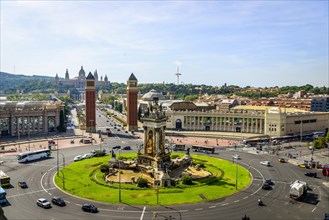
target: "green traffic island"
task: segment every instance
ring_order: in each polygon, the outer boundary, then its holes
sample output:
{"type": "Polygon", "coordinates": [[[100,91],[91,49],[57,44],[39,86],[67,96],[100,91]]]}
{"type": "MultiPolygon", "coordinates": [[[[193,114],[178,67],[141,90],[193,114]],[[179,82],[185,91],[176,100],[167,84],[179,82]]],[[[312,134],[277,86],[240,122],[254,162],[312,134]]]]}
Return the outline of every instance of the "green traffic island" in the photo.
{"type": "MultiPolygon", "coordinates": [[[[148,175],[135,169],[122,169],[109,168],[108,161],[111,160],[111,156],[96,157],[72,163],[59,171],[59,176],[55,175],[55,182],[58,187],[67,192],[76,196],[97,201],[111,203],[119,203],[119,189],[121,189],[121,202],[133,205],[168,205],[192,203],[202,202],[215,200],[229,196],[240,191],[245,188],[250,184],[251,180],[249,173],[246,169],[238,165],[238,179],[236,187],[236,165],[229,161],[202,155],[192,155],[193,163],[184,170],[178,178],[171,178],[169,187],[159,186],[154,187],[151,183],[153,179],[148,175]],[[119,176],[121,181],[119,182],[119,176]]],[[[121,154],[120,161],[134,161],[138,157],[137,153],[121,154]]],[[[172,153],[171,158],[175,159],[184,158],[184,153],[172,153]]]]}

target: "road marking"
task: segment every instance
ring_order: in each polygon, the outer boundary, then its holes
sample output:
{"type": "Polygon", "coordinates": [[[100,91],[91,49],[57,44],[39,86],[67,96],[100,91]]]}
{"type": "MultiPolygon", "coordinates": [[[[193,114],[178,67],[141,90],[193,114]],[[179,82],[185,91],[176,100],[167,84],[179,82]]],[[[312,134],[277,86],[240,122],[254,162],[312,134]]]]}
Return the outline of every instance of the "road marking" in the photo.
{"type": "Polygon", "coordinates": [[[233,202],[235,203],[240,201],[241,200],[237,200],[235,201],[233,202]]]}
{"type": "Polygon", "coordinates": [[[247,199],[249,197],[247,196],[242,199],[247,199]]]}
{"type": "Polygon", "coordinates": [[[196,208],[198,209],[194,209],[197,211],[203,210],[203,208],[196,208]]]}
{"type": "Polygon", "coordinates": [[[209,208],[211,209],[212,208],[216,208],[216,206],[210,206],[209,208]]]}
{"type": "Polygon", "coordinates": [[[223,206],[228,205],[230,203],[225,203],[223,204],[221,205],[223,206]]]}
{"type": "Polygon", "coordinates": [[[269,192],[264,195],[266,196],[272,191],[269,191],[269,192]]]}
{"type": "Polygon", "coordinates": [[[146,206],[145,208],[144,206],[143,211],[141,215],[140,220],[142,220],[145,212],[146,206]]]}
{"type": "MultiPolygon", "coordinates": [[[[35,193],[43,192],[46,190],[37,190],[39,191],[34,191],[26,193],[20,194],[9,196],[7,196],[7,198],[11,198],[15,197],[22,196],[35,193]]],[[[58,189],[56,187],[52,187],[54,188],[50,188],[47,190],[58,189]]],[[[51,195],[50,192],[49,194],[51,195]]]]}
{"type": "Polygon", "coordinates": [[[314,212],[317,207],[313,207],[315,208],[311,211],[314,212]]]}

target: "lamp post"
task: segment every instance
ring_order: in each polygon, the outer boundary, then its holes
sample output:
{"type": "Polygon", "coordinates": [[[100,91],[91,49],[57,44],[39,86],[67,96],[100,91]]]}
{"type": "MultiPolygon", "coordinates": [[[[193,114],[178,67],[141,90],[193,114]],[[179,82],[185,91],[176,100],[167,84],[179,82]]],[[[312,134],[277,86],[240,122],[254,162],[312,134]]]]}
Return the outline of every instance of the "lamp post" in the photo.
{"type": "Polygon", "coordinates": [[[121,149],[118,149],[118,157],[119,165],[118,164],[119,171],[119,201],[121,204],[121,167],[120,163],[121,165],[120,160],[120,153],[121,149]]]}
{"type": "Polygon", "coordinates": [[[237,190],[238,178],[238,160],[236,157],[235,161],[236,165],[236,185],[235,183],[236,187],[236,191],[237,190]]]}
{"type": "Polygon", "coordinates": [[[59,177],[59,143],[58,142],[59,142],[57,137],[57,176],[59,177]]]}
{"type": "Polygon", "coordinates": [[[30,152],[30,123],[26,124],[28,125],[28,148],[30,152]]]}

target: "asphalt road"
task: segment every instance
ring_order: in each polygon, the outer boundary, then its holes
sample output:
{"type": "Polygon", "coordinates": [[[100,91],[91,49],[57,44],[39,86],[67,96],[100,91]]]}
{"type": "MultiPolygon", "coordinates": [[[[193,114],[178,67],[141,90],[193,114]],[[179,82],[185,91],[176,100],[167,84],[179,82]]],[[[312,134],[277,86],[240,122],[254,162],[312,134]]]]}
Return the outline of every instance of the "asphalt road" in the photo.
{"type": "MultiPolygon", "coordinates": [[[[8,219],[119,219],[171,219],[213,220],[222,219],[241,219],[245,214],[252,219],[323,219],[325,213],[329,213],[329,203],[328,188],[322,183],[328,181],[318,172],[319,179],[304,176],[304,170],[288,163],[279,163],[275,155],[258,155],[241,152],[236,152],[232,149],[217,150],[217,153],[211,156],[232,160],[232,155],[238,153],[241,157],[239,164],[249,169],[253,177],[253,182],[248,188],[234,195],[215,201],[193,204],[170,206],[134,206],[127,204],[106,204],[75,197],[67,194],[56,188],[53,182],[53,178],[57,169],[57,156],[56,151],[51,159],[27,164],[18,164],[14,156],[4,156],[1,169],[10,175],[13,187],[6,190],[9,204],[3,208],[8,219]],[[297,202],[289,198],[289,183],[297,179],[306,181],[312,189],[304,200],[297,202]],[[53,205],[52,209],[44,209],[37,206],[35,201],[39,198],[46,198],[50,200],[54,195],[62,197],[67,203],[67,207],[60,207],[53,205]],[[96,214],[85,213],[81,211],[82,204],[90,202],[94,204],[101,210],[96,214]],[[261,189],[263,178],[271,178],[275,183],[272,190],[265,190],[261,189]],[[17,186],[18,181],[25,180],[30,188],[22,189],[17,186]],[[269,160],[274,166],[266,167],[259,163],[264,160],[269,160]],[[260,197],[266,205],[260,208],[256,202],[260,197]]],[[[109,150],[113,145],[130,146],[136,151],[136,146],[143,142],[132,138],[122,131],[112,130],[113,136],[105,139],[102,148],[109,150]]],[[[66,164],[73,162],[74,156],[87,153],[94,149],[99,149],[100,145],[90,147],[81,147],[62,149],[59,158],[61,167],[64,154],[66,164]]],[[[111,126],[106,123],[113,123],[104,118],[103,123],[97,121],[98,125],[111,126]]],[[[82,183],[80,187],[89,187],[82,183]]]]}

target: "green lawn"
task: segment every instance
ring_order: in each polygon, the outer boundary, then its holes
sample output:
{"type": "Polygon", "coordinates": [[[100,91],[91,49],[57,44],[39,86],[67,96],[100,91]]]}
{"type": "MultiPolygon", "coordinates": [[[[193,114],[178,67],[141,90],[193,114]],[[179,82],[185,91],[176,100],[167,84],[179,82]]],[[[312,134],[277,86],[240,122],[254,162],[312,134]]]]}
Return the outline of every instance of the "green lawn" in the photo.
{"type": "MultiPolygon", "coordinates": [[[[159,193],[159,204],[164,205],[190,203],[201,202],[205,201],[201,197],[212,200],[228,196],[237,192],[248,186],[251,180],[247,170],[238,165],[238,183],[236,191],[236,165],[231,162],[201,155],[191,155],[195,162],[203,161],[206,166],[206,169],[212,173],[214,177],[207,180],[194,181],[194,185],[190,186],[179,184],[175,187],[169,188],[160,188],[159,193]]],[[[73,163],[60,170],[59,177],[55,175],[55,182],[57,186],[69,193],[81,197],[104,202],[113,203],[119,203],[118,196],[119,195],[118,184],[107,184],[102,178],[102,174],[99,170],[99,166],[109,160],[110,156],[87,159],[73,163]]],[[[156,205],[156,194],[154,189],[142,189],[138,188],[134,185],[122,184],[121,194],[122,198],[122,202],[137,205],[156,205]]],[[[129,153],[120,155],[128,158],[137,157],[137,153],[129,153]]],[[[184,154],[174,153],[175,154],[183,155],[184,154]]]]}

